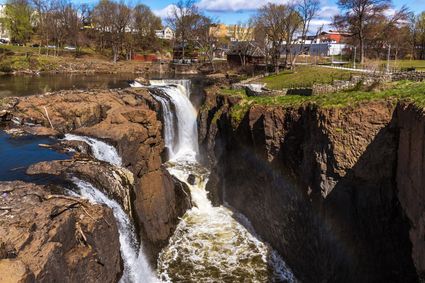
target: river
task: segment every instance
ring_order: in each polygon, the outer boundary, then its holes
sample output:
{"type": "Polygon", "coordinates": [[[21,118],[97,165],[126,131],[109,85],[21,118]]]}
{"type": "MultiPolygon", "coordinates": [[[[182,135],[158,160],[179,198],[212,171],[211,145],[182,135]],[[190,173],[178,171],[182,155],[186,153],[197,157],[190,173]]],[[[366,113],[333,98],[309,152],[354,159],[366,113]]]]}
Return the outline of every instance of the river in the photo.
{"type": "Polygon", "coordinates": [[[47,92],[72,89],[83,89],[104,88],[115,89],[128,87],[128,80],[132,80],[137,76],[133,74],[53,74],[45,74],[41,75],[15,75],[6,75],[0,76],[0,98],[12,96],[25,96],[37,94],[42,94],[47,92]]]}

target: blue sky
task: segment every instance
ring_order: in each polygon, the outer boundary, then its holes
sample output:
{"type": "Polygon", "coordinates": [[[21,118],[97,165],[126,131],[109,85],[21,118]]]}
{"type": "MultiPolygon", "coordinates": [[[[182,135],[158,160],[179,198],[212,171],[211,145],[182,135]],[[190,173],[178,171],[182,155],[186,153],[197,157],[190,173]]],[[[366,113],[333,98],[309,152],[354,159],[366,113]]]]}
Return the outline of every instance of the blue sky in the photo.
{"type": "MultiPolygon", "coordinates": [[[[268,2],[279,3],[284,3],[291,0],[198,0],[199,7],[207,14],[218,20],[219,22],[229,24],[234,24],[247,21],[252,14],[260,7],[268,2]]],[[[321,10],[313,23],[312,31],[319,26],[329,23],[332,16],[338,12],[338,8],[336,4],[336,0],[321,0],[321,10]]],[[[134,5],[141,3],[147,5],[158,15],[165,18],[171,6],[176,0],[124,0],[127,4],[134,5]]],[[[415,14],[425,10],[425,0],[393,0],[395,10],[403,5],[407,5],[415,14]]],[[[84,3],[95,4],[98,0],[70,0],[76,3],[84,3]]],[[[7,1],[5,0],[0,0],[0,3],[7,1]]]]}

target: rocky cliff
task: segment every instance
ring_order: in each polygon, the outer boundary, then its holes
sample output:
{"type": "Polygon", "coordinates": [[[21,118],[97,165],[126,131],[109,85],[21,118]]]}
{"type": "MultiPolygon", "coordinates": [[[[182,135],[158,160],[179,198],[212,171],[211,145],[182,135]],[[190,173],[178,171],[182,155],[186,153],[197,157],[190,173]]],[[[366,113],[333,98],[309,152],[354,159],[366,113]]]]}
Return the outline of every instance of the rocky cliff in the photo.
{"type": "Polygon", "coordinates": [[[422,175],[423,142],[417,142],[418,138],[423,141],[423,117],[421,111],[409,111],[388,101],[365,102],[353,107],[320,108],[314,105],[295,107],[252,105],[239,122],[233,119],[231,113],[239,102],[237,98],[210,94],[200,113],[200,142],[205,151],[204,161],[212,167],[212,174],[208,186],[215,204],[226,202],[247,216],[260,236],[280,252],[299,279],[305,282],[416,282],[424,270],[423,208],[422,175]],[[418,119],[411,127],[411,119],[418,119]]]}
{"type": "Polygon", "coordinates": [[[0,282],[116,282],[122,274],[122,264],[120,254],[120,245],[118,239],[118,231],[112,211],[107,207],[91,204],[86,201],[54,194],[53,185],[49,187],[25,183],[18,182],[0,182],[0,189],[1,196],[0,201],[1,216],[0,221],[0,282]]]}
{"type": "MultiPolygon", "coordinates": [[[[85,135],[105,140],[116,147],[123,161],[123,166],[131,172],[134,177],[134,181],[128,194],[131,200],[129,205],[127,196],[111,192],[113,196],[120,200],[127,212],[131,213],[145,241],[146,249],[151,254],[153,262],[161,248],[166,245],[177,224],[179,219],[191,205],[184,191],[186,187],[170,175],[162,166],[161,156],[164,146],[162,135],[162,126],[159,114],[159,106],[146,89],[134,90],[122,90],[64,91],[42,95],[13,99],[3,107],[6,119],[13,119],[21,124],[20,127],[33,134],[50,135],[61,134],[71,132],[76,134],[85,135]]],[[[81,163],[60,162],[43,168],[38,167],[36,171],[41,172],[45,169],[56,174],[67,172],[77,173],[104,189],[108,174],[94,174],[89,163],[84,166],[76,166],[81,163]],[[98,180],[100,176],[105,176],[103,182],[98,180]]]]}

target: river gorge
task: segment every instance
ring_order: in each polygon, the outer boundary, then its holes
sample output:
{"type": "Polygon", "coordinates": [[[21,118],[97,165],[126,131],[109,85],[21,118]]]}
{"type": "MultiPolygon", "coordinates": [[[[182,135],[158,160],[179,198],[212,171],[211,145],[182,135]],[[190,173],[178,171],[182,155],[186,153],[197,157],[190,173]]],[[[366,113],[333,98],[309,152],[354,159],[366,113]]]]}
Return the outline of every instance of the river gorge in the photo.
{"type": "Polygon", "coordinates": [[[300,107],[250,105],[239,120],[234,117],[241,103],[237,97],[220,94],[216,87],[224,82],[200,78],[180,80],[172,79],[151,80],[147,85],[133,82],[131,88],[113,89],[63,90],[39,95],[3,98],[0,105],[0,117],[3,131],[0,137],[1,178],[0,187],[0,282],[420,282],[425,279],[425,195],[423,191],[425,117],[421,109],[410,103],[387,101],[366,101],[354,106],[327,108],[309,104],[300,107]]]}

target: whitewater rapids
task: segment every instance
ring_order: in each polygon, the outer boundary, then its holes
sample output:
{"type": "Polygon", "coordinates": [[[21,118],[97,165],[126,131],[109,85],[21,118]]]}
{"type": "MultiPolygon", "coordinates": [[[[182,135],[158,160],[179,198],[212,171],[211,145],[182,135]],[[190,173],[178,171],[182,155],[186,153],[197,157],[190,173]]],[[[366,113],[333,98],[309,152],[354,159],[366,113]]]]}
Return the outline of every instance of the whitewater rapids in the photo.
{"type": "Polygon", "coordinates": [[[247,220],[242,224],[235,219],[245,219],[240,215],[235,215],[230,209],[223,206],[219,207],[214,207],[209,200],[205,188],[209,174],[208,170],[199,164],[197,160],[199,153],[197,127],[197,113],[190,101],[190,80],[168,80],[166,81],[151,81],[151,85],[162,90],[162,95],[154,94],[158,102],[162,105],[163,113],[165,144],[169,153],[169,160],[165,164],[168,171],[181,181],[187,184],[190,189],[194,207],[185,214],[179,224],[167,247],[162,250],[158,259],[158,273],[161,280],[168,282],[296,282],[295,278],[280,256],[270,246],[259,239],[247,220]],[[189,183],[188,179],[194,176],[195,181],[189,183]],[[174,105],[175,113],[171,111],[174,105]]]}

